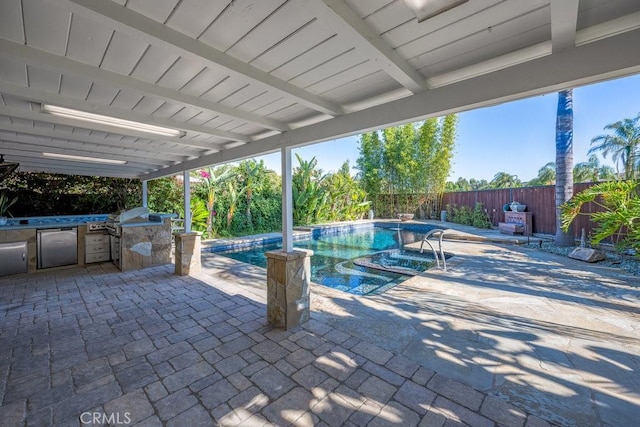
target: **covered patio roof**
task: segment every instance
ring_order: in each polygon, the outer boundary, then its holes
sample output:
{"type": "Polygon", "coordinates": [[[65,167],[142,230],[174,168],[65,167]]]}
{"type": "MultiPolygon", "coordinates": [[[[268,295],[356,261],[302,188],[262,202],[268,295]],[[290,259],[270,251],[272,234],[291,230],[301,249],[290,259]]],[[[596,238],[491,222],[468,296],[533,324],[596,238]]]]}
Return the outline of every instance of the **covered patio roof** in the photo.
{"type": "Polygon", "coordinates": [[[152,179],[212,164],[236,160],[371,130],[640,72],[640,2],[633,0],[472,0],[427,19],[419,20],[407,0],[163,0],[6,0],[0,3],[0,151],[8,162],[20,162],[20,170],[152,179]],[[89,123],[72,114],[64,115],[47,106],[62,107],[176,130],[175,135],[160,135],[143,128],[122,128],[94,120],[89,123]],[[113,163],[91,163],[58,155],[106,159],[113,163]]]}

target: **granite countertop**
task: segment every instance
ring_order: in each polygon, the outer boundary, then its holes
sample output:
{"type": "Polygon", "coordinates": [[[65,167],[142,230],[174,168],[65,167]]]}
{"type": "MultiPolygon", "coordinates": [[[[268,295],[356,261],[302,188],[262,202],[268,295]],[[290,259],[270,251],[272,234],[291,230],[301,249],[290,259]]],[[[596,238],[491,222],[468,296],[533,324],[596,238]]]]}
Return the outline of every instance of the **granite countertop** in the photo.
{"type": "MultiPolygon", "coordinates": [[[[53,216],[31,217],[9,218],[6,225],[0,227],[0,231],[11,230],[38,229],[47,229],[54,228],[83,226],[88,222],[105,221],[109,218],[110,214],[96,214],[94,215],[67,215],[53,216]]],[[[164,214],[150,214],[148,219],[138,222],[123,224],[122,227],[149,226],[158,225],[162,224],[163,219],[169,217],[174,217],[176,214],[164,214]]]]}

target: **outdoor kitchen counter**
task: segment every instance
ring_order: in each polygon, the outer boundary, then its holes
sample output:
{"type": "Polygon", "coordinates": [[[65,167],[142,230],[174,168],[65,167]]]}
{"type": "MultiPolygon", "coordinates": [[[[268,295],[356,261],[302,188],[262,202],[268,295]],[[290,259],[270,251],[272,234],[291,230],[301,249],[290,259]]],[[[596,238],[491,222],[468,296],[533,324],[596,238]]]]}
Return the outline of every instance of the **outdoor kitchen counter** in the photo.
{"type": "MultiPolygon", "coordinates": [[[[171,218],[176,215],[170,214],[149,214],[153,220],[121,225],[127,246],[126,250],[128,262],[121,265],[128,270],[143,268],[148,264],[155,265],[166,263],[170,263],[171,239],[171,218]],[[130,254],[132,247],[140,243],[147,246],[151,244],[152,257],[141,260],[134,247],[134,254],[130,254]]],[[[27,241],[28,272],[33,273],[37,271],[37,247],[36,230],[70,227],[78,227],[78,254],[77,265],[85,265],[85,248],[84,237],[87,233],[86,223],[90,222],[107,221],[109,214],[98,214],[96,215],[70,215],[34,217],[10,218],[7,224],[0,227],[0,243],[17,242],[27,241]]]]}
{"type": "Polygon", "coordinates": [[[152,214],[149,218],[158,219],[161,221],[139,221],[121,224],[121,235],[119,240],[121,257],[119,267],[123,271],[137,270],[157,265],[167,264],[171,262],[171,245],[172,241],[171,224],[171,219],[175,215],[167,214],[152,214]]]}

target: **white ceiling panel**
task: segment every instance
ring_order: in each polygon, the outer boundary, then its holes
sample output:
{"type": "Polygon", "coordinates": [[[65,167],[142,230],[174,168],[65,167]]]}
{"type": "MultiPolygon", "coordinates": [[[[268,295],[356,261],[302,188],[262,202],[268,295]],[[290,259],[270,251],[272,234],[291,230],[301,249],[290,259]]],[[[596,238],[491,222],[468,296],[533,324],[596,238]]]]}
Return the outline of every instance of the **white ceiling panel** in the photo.
{"type": "Polygon", "coordinates": [[[281,42],[314,19],[313,15],[310,8],[306,7],[304,3],[299,1],[289,1],[273,13],[268,20],[262,22],[255,27],[240,40],[227,50],[227,53],[245,62],[250,62],[264,52],[281,42]]]}
{"type": "Polygon", "coordinates": [[[167,49],[152,45],[147,48],[131,74],[135,78],[151,83],[156,83],[171,66],[174,63],[178,60],[179,55],[174,53],[167,49]]]}
{"type": "Polygon", "coordinates": [[[126,75],[130,74],[148,47],[147,43],[123,33],[116,31],[110,41],[100,67],[107,70],[126,75]]]}
{"type": "Polygon", "coordinates": [[[220,0],[213,1],[211,0],[182,0],[175,9],[167,22],[167,26],[194,38],[198,38],[228,5],[229,2],[220,0]]]}
{"type": "Polygon", "coordinates": [[[107,105],[111,105],[115,98],[119,94],[119,89],[117,88],[98,83],[93,83],[87,97],[87,101],[98,104],[107,105]]]}
{"type": "Polygon", "coordinates": [[[403,0],[187,0],[5,0],[0,3],[0,130],[11,136],[5,159],[24,159],[25,167],[59,172],[152,178],[210,164],[276,151],[285,146],[306,144],[405,122],[615,77],[640,72],[640,57],[632,54],[640,44],[640,2],[636,0],[579,0],[578,31],[570,27],[552,39],[550,0],[472,0],[420,23],[403,0]],[[161,136],[41,113],[39,103],[48,103],[185,131],[184,137],[161,136]],[[127,165],[85,165],[43,158],[38,154],[45,149],[138,159],[127,165]],[[577,38],[581,43],[577,48],[570,43],[577,38]],[[550,48],[562,44],[565,50],[550,48]]]}
{"type": "Polygon", "coordinates": [[[414,13],[409,9],[401,2],[393,2],[382,8],[374,12],[365,18],[365,21],[374,28],[381,34],[386,32],[416,18],[414,13]]]}
{"type": "Polygon", "coordinates": [[[120,90],[112,102],[110,106],[123,110],[132,110],[137,103],[142,99],[142,95],[128,91],[120,90]]]}
{"type": "MultiPolygon", "coordinates": [[[[532,45],[544,40],[544,33],[550,34],[550,24],[544,23],[540,25],[549,14],[549,8],[545,7],[495,26],[490,29],[477,34],[473,37],[467,37],[456,41],[446,46],[436,48],[425,53],[412,58],[408,61],[416,68],[422,68],[451,59],[451,50],[457,53],[456,57],[466,56],[473,59],[481,57],[475,51],[497,43],[502,49],[492,51],[492,57],[532,45]]],[[[456,61],[454,66],[464,66],[470,63],[456,61]]]]}
{"type": "Polygon", "coordinates": [[[0,37],[20,43],[24,43],[24,33],[22,23],[22,13],[21,0],[5,0],[0,3],[0,37]]]}
{"type": "Polygon", "coordinates": [[[166,72],[157,82],[159,85],[173,89],[178,90],[184,86],[204,69],[205,67],[200,63],[181,57],[175,62],[172,65],[166,72]]]}
{"type": "Polygon", "coordinates": [[[82,15],[74,14],[72,16],[67,46],[67,57],[94,66],[99,66],[102,60],[108,44],[114,32],[107,24],[94,21],[82,15]]]}
{"type": "Polygon", "coordinates": [[[251,64],[267,72],[270,72],[291,60],[310,50],[319,44],[318,40],[324,41],[335,35],[336,33],[318,20],[313,20],[285,39],[270,48],[251,61],[251,64]]]}
{"type": "Polygon", "coordinates": [[[31,65],[27,65],[27,71],[28,81],[30,87],[44,90],[49,92],[58,93],[61,76],[61,74],[57,72],[31,65]]]}
{"type": "Polygon", "coordinates": [[[200,36],[199,40],[221,51],[225,51],[232,46],[253,28],[265,19],[284,3],[284,0],[237,0],[232,2],[208,29],[200,36]]]}
{"type": "Polygon", "coordinates": [[[26,85],[27,80],[26,67],[24,64],[19,61],[12,58],[0,56],[0,79],[4,81],[20,85],[26,85]]]}
{"type": "Polygon", "coordinates": [[[65,74],[61,76],[60,91],[58,92],[62,95],[78,99],[85,100],[88,95],[91,88],[92,82],[91,80],[83,76],[65,74]]]}
{"type": "Polygon", "coordinates": [[[179,90],[182,92],[194,96],[199,97],[201,96],[210,90],[223,80],[228,77],[227,73],[221,70],[214,70],[210,68],[205,68],[188,82],[179,90]]]}
{"type": "Polygon", "coordinates": [[[24,21],[24,29],[26,36],[26,43],[31,46],[60,55],[65,55],[66,51],[67,39],[71,16],[70,12],[64,7],[60,7],[59,2],[55,0],[22,0],[22,5],[24,21]]]}
{"type": "Polygon", "coordinates": [[[159,109],[159,108],[166,102],[158,98],[150,96],[144,96],[135,106],[132,110],[138,113],[150,115],[155,111],[159,109]]]}
{"type": "Polygon", "coordinates": [[[164,23],[173,11],[179,0],[128,0],[126,3],[126,7],[135,11],[143,15],[159,22],[164,23]]]}

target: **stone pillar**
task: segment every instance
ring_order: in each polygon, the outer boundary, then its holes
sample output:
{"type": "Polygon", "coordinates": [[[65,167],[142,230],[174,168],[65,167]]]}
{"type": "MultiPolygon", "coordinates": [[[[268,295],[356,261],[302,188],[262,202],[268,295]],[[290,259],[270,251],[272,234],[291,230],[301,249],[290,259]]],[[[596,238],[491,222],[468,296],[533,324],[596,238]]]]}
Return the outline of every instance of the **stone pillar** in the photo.
{"type": "Polygon", "coordinates": [[[174,234],[175,238],[175,275],[189,275],[192,273],[199,273],[201,270],[201,237],[202,233],[196,232],[190,233],[178,233],[174,234]]]}
{"type": "Polygon", "coordinates": [[[279,250],[266,252],[267,262],[267,317],[270,324],[277,328],[286,329],[292,328],[310,319],[310,258],[314,251],[296,249],[290,252],[286,252],[279,250]]]}

